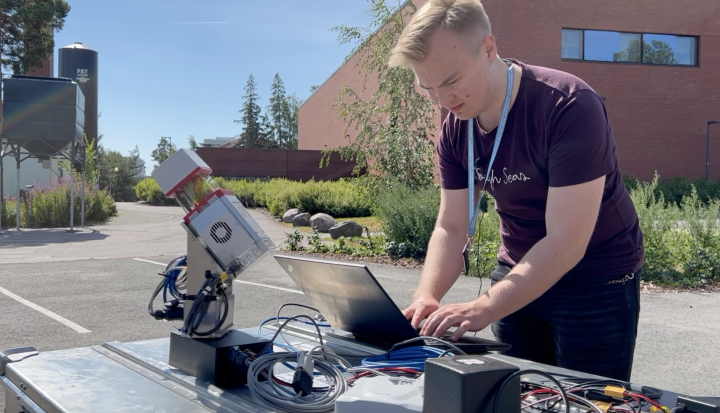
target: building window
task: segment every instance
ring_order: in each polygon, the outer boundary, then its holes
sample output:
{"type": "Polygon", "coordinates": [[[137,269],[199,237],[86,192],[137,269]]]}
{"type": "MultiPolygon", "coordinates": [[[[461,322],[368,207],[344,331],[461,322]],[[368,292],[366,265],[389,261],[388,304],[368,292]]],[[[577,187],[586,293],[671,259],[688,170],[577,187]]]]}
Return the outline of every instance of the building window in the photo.
{"type": "Polygon", "coordinates": [[[567,59],[583,59],[583,30],[562,30],[562,58],[567,59]]]}
{"type": "Polygon", "coordinates": [[[693,66],[697,65],[698,38],[693,36],[682,36],[659,34],[635,33],[570,29],[562,29],[562,58],[565,59],[606,62],[635,63],[665,65],[680,65],[693,66]]]}

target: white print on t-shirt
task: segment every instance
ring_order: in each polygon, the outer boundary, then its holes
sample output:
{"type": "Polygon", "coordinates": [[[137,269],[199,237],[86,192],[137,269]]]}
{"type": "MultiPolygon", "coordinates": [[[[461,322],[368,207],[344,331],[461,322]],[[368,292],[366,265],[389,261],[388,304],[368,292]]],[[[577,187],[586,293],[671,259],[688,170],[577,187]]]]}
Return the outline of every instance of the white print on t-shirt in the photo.
{"type": "MultiPolygon", "coordinates": [[[[503,168],[504,180],[500,177],[496,177],[494,173],[494,168],[490,173],[488,178],[488,183],[490,184],[490,188],[494,190],[494,184],[510,184],[517,181],[526,181],[531,179],[521,172],[516,174],[508,174],[507,168],[503,168]]],[[[486,178],[486,177],[479,168],[476,168],[475,172],[478,180],[483,182],[486,178]]]]}

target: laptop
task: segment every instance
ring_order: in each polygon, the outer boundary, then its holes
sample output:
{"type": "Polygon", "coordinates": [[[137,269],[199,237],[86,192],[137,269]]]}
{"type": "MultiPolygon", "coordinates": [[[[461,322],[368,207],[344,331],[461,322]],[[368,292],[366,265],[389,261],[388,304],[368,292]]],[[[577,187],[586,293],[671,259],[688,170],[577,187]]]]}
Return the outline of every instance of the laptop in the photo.
{"type": "MultiPolygon", "coordinates": [[[[395,344],[420,336],[375,278],[367,266],[362,264],[337,262],[294,256],[274,255],[277,261],[325,318],[332,327],[350,333],[352,339],[389,349],[395,344]]],[[[492,351],[505,351],[511,348],[509,344],[475,337],[462,336],[459,340],[451,343],[467,353],[478,353],[492,351]]],[[[418,345],[429,345],[446,348],[440,343],[429,340],[424,343],[419,340],[418,345]]],[[[328,335],[337,338],[348,338],[337,333],[328,335]]],[[[449,339],[450,331],[444,335],[442,339],[449,339]]]]}

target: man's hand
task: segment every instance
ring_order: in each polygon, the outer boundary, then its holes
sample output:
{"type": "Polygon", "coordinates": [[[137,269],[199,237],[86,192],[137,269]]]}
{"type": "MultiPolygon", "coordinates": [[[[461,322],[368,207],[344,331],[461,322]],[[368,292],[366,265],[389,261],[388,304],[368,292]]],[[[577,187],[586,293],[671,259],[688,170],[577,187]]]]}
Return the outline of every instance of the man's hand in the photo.
{"type": "Polygon", "coordinates": [[[411,324],[413,328],[417,329],[421,321],[440,308],[439,301],[431,297],[422,297],[414,300],[414,301],[408,308],[403,311],[403,313],[408,320],[411,320],[411,324]]]}
{"type": "Polygon", "coordinates": [[[485,320],[481,309],[477,301],[467,303],[453,304],[444,306],[433,313],[429,316],[420,334],[423,336],[441,337],[450,327],[457,327],[451,337],[451,341],[457,341],[466,331],[478,331],[484,329],[490,322],[485,320]]]}

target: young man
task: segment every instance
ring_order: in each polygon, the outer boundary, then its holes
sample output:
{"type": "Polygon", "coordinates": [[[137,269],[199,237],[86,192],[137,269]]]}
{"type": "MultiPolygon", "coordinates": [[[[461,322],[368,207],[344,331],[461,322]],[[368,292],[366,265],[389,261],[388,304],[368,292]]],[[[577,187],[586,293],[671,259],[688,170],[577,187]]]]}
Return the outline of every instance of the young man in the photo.
{"type": "Polygon", "coordinates": [[[426,90],[431,99],[450,111],[443,124],[437,146],[441,188],[440,212],[430,243],[423,273],[412,305],[403,312],[416,328],[425,319],[421,334],[437,336],[455,326],[454,340],[467,331],[479,331],[491,324],[496,338],[513,346],[508,355],[623,380],[630,379],[639,312],[639,273],[645,255],[637,215],[618,168],[613,135],[602,100],[586,83],[571,74],[500,58],[489,21],[479,0],[429,0],[412,18],[394,49],[390,65],[413,68],[420,87],[426,90]],[[473,128],[475,206],[483,187],[494,196],[501,220],[499,264],[492,274],[492,287],[473,302],[441,306],[439,303],[463,270],[463,252],[469,234],[468,127],[473,128]],[[499,144],[493,156],[495,141],[499,144]]]}

